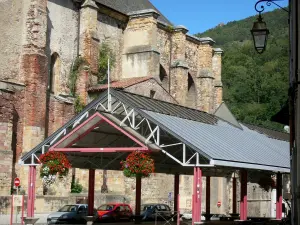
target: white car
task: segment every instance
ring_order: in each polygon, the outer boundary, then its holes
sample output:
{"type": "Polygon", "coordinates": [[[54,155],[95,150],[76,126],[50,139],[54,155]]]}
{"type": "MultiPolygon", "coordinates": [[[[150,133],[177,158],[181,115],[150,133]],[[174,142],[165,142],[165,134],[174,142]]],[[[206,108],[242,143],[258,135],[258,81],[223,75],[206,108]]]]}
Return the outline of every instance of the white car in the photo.
{"type": "MultiPolygon", "coordinates": [[[[49,214],[49,216],[47,218],[47,224],[55,224],[59,223],[59,224],[63,223],[64,224],[71,224],[84,223],[87,221],[83,218],[86,216],[87,216],[88,209],[88,205],[86,204],[75,204],[71,205],[66,205],[61,208],[56,212],[49,214]]],[[[97,211],[96,214],[94,215],[97,215],[97,211]]]]}
{"type": "MultiPolygon", "coordinates": [[[[187,220],[192,220],[192,212],[190,211],[186,211],[188,212],[183,213],[181,217],[181,219],[182,221],[187,220]]],[[[205,217],[203,216],[201,216],[201,221],[205,221],[205,217]]]]}

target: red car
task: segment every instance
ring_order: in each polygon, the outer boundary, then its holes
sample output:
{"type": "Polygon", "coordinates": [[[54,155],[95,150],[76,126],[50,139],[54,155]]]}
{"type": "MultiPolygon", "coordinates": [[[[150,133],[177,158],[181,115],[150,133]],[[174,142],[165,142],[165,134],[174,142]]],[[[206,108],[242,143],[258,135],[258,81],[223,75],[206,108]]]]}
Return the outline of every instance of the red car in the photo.
{"type": "Polygon", "coordinates": [[[116,221],[125,220],[130,221],[133,219],[133,215],[131,207],[127,204],[119,203],[112,203],[110,204],[104,204],[98,207],[97,211],[98,215],[98,220],[101,221],[116,221]]]}

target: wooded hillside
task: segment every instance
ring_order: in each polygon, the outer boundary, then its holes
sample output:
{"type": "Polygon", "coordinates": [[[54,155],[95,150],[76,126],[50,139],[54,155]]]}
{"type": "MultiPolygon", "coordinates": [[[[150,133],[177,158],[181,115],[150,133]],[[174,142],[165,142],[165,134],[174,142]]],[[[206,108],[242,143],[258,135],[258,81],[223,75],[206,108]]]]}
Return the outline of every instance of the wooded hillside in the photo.
{"type": "Polygon", "coordinates": [[[274,10],[274,11],[263,14],[263,18],[270,32],[266,50],[263,54],[259,54],[255,51],[250,31],[257,16],[238,21],[234,21],[222,26],[195,35],[199,37],[204,37],[208,36],[212,38],[216,41],[216,47],[221,47],[224,51],[222,73],[222,78],[224,89],[224,100],[230,109],[239,121],[258,125],[283,131],[283,126],[270,121],[271,116],[278,112],[287,99],[288,95],[288,80],[289,62],[288,51],[289,47],[288,26],[288,13],[282,10],[274,10]]]}

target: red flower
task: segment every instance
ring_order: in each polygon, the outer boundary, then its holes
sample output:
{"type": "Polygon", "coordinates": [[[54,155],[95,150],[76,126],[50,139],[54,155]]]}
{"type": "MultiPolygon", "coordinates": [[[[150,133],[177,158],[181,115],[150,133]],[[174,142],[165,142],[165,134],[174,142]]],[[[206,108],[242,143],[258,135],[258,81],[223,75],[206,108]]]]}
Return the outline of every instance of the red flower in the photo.
{"type": "Polygon", "coordinates": [[[125,176],[129,177],[136,176],[148,177],[152,173],[154,172],[154,160],[150,157],[148,153],[144,153],[139,151],[134,151],[127,156],[126,161],[121,161],[121,168],[123,171],[125,176]]]}

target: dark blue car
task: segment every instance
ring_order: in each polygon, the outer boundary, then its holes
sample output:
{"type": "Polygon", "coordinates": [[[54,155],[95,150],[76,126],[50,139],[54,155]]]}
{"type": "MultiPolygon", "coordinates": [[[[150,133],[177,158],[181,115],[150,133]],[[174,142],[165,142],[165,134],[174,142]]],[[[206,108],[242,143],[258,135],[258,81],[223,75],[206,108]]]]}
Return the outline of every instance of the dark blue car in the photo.
{"type": "Polygon", "coordinates": [[[161,220],[168,220],[172,217],[172,213],[170,208],[168,205],[164,204],[156,203],[152,203],[154,204],[146,204],[142,205],[141,210],[141,214],[142,220],[146,221],[147,220],[156,220],[154,219],[161,220]]]}

